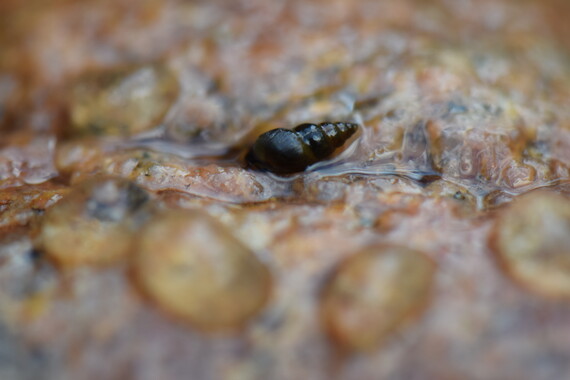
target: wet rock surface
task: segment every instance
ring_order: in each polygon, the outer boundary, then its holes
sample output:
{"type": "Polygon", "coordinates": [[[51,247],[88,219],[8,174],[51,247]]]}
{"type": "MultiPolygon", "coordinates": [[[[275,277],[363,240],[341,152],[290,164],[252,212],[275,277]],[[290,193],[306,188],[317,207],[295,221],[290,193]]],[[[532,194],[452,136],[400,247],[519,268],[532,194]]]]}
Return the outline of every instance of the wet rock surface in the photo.
{"type": "Polygon", "coordinates": [[[568,268],[568,197],[570,193],[570,63],[566,1],[465,0],[224,2],[102,0],[27,2],[4,0],[0,8],[0,378],[67,378],[200,379],[354,379],[383,378],[564,379],[570,377],[570,316],[568,268]],[[273,129],[328,121],[357,122],[361,132],[344,150],[295,174],[277,175],[247,167],[243,157],[259,135],[273,129]]]}

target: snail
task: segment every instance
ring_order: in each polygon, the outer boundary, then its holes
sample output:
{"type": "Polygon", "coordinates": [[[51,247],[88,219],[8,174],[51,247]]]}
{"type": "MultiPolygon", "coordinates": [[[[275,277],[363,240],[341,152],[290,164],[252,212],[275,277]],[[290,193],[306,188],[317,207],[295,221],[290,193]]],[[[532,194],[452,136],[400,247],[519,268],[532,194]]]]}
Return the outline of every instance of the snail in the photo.
{"type": "Polygon", "coordinates": [[[345,122],[326,122],[318,124],[312,124],[308,123],[299,125],[292,129],[276,128],[260,135],[246,155],[246,161],[251,165],[260,169],[282,174],[293,173],[303,171],[309,166],[332,155],[335,149],[343,145],[358,129],[358,124],[345,122]]]}

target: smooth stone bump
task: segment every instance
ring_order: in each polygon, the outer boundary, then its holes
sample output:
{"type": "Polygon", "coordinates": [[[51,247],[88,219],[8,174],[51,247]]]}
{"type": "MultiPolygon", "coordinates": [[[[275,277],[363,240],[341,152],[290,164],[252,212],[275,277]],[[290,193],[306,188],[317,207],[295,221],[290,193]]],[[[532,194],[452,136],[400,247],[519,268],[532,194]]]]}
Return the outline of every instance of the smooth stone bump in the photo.
{"type": "Polygon", "coordinates": [[[570,299],[570,199],[552,191],[540,190],[515,198],[509,206],[502,210],[497,219],[490,240],[490,244],[493,249],[500,264],[507,274],[524,287],[532,291],[549,297],[570,299]]]}
{"type": "Polygon", "coordinates": [[[423,311],[429,300],[436,266],[428,257],[421,253],[407,248],[387,245],[378,245],[366,248],[342,262],[324,286],[320,306],[321,319],[330,338],[341,346],[349,350],[364,351],[374,349],[403,324],[423,311]]]}
{"type": "Polygon", "coordinates": [[[270,272],[254,253],[236,238],[222,225],[207,214],[194,210],[168,210],[152,219],[141,232],[133,263],[134,276],[143,293],[159,305],[163,310],[201,330],[229,330],[239,328],[245,324],[262,310],[269,297],[272,282],[270,272]]]}
{"type": "Polygon", "coordinates": [[[124,179],[112,177],[97,177],[79,184],[63,199],[47,211],[42,221],[40,235],[41,244],[50,258],[63,267],[75,267],[83,265],[107,265],[112,264],[126,257],[131,250],[133,235],[144,216],[141,211],[149,198],[147,192],[130,181],[124,179]]]}

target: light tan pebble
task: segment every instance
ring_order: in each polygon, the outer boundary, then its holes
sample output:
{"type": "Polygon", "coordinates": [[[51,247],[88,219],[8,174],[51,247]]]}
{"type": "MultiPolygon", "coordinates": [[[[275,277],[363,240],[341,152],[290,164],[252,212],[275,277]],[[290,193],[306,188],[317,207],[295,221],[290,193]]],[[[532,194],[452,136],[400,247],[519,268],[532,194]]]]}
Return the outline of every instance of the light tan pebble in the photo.
{"type": "Polygon", "coordinates": [[[255,255],[223,226],[207,214],[194,210],[169,210],[151,220],[141,232],[133,264],[135,278],[142,291],[167,312],[203,330],[225,330],[238,328],[260,312],[269,297],[271,285],[271,278],[269,270],[255,255]]]}
{"type": "Polygon", "coordinates": [[[545,295],[560,298],[570,298],[570,199],[552,191],[541,190],[527,194],[515,199],[498,217],[492,233],[490,242],[501,265],[510,276],[526,288],[545,295]]]}
{"type": "Polygon", "coordinates": [[[77,79],[71,90],[70,108],[72,135],[117,135],[126,136],[142,132],[157,126],[160,122],[179,93],[179,85],[175,76],[165,67],[158,65],[150,65],[131,68],[122,68],[92,73],[88,73],[77,79]]]}
{"type": "Polygon", "coordinates": [[[110,177],[96,177],[78,185],[62,200],[47,211],[42,222],[40,236],[41,244],[49,256],[60,265],[64,267],[74,267],[82,265],[107,265],[117,262],[126,256],[130,251],[134,234],[142,216],[141,209],[148,199],[147,193],[132,182],[123,179],[110,177]]]}
{"type": "Polygon", "coordinates": [[[377,245],[362,250],[342,263],[323,288],[320,311],[325,328],[332,339],[344,347],[353,350],[370,350],[376,347],[392,332],[424,309],[429,298],[435,271],[435,264],[422,253],[402,247],[377,245]]]}

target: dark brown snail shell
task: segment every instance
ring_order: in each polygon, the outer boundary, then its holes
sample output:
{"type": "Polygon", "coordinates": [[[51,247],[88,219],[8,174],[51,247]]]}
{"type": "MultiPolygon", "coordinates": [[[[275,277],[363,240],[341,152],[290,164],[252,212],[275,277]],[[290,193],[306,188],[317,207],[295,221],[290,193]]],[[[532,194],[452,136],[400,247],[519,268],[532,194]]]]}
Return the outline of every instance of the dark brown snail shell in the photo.
{"type": "Polygon", "coordinates": [[[253,166],[276,173],[286,174],[303,171],[309,166],[321,160],[328,158],[336,149],[344,144],[358,129],[358,124],[341,122],[326,122],[319,124],[300,124],[292,130],[280,128],[269,131],[260,135],[251,148],[246,156],[246,161],[253,166]]]}

